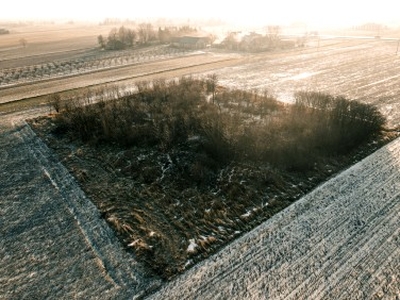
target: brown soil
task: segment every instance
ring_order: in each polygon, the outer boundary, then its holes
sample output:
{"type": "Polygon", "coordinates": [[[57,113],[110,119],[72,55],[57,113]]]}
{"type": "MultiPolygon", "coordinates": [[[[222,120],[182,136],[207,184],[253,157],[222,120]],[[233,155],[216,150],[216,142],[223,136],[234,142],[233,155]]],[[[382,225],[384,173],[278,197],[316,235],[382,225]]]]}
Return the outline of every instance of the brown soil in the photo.
{"type": "Polygon", "coordinates": [[[367,156],[380,147],[398,136],[397,132],[387,132],[371,141],[349,155],[317,165],[311,172],[301,174],[276,170],[267,165],[246,165],[234,163],[219,168],[200,164],[195,150],[196,140],[165,153],[151,148],[134,147],[126,149],[110,145],[94,146],[70,139],[54,130],[56,126],[51,115],[29,121],[32,128],[58,155],[60,160],[75,177],[84,191],[97,207],[125,246],[164,278],[169,279],[256,226],[292,203],[335,174],[367,156]]]}

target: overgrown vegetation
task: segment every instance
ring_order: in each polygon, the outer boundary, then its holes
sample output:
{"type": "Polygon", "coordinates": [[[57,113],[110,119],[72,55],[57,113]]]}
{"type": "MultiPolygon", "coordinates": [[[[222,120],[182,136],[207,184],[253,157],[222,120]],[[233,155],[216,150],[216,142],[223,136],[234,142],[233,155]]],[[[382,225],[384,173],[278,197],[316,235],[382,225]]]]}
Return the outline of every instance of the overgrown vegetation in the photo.
{"type": "Polygon", "coordinates": [[[217,93],[218,85],[214,74],[205,79],[182,78],[178,81],[165,81],[143,82],[137,85],[137,92],[123,93],[119,90],[114,90],[114,101],[105,101],[103,93],[90,92],[84,97],[63,101],[56,95],[51,96],[51,101],[57,112],[61,110],[61,114],[57,115],[58,130],[67,132],[72,136],[94,143],[114,143],[124,146],[155,146],[161,151],[166,151],[195,139],[203,152],[217,163],[234,161],[262,161],[277,166],[300,171],[304,171],[312,167],[319,158],[346,153],[373,135],[379,133],[385,123],[385,119],[375,107],[355,101],[316,92],[299,92],[295,94],[296,103],[292,105],[283,105],[266,92],[262,93],[234,90],[224,90],[217,93]]]}
{"type": "Polygon", "coordinates": [[[350,161],[342,158],[355,155],[354,149],[363,143],[371,142],[371,137],[378,138],[386,121],[374,107],[347,99],[314,92],[300,92],[296,94],[296,103],[292,105],[283,104],[266,92],[228,90],[220,87],[215,74],[202,79],[187,77],[170,81],[161,80],[138,83],[134,92],[125,92],[121,89],[90,91],[73,99],[63,99],[55,94],[49,99],[58,113],[54,115],[51,139],[45,138],[62,157],[63,161],[81,182],[83,188],[121,238],[126,246],[132,248],[138,256],[162,276],[169,278],[220,246],[263,221],[291,203],[350,161]],[[57,141],[64,140],[69,146],[59,146],[57,141]]]}

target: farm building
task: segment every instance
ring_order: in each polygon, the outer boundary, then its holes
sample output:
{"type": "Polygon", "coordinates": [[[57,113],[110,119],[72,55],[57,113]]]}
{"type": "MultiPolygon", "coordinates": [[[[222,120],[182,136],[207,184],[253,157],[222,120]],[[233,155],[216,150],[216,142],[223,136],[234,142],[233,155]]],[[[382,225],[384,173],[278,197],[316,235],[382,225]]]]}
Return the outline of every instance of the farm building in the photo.
{"type": "Polygon", "coordinates": [[[199,36],[201,37],[193,36],[184,36],[182,37],[178,37],[173,41],[173,45],[180,48],[191,49],[201,49],[206,48],[210,41],[209,37],[199,36]]]}

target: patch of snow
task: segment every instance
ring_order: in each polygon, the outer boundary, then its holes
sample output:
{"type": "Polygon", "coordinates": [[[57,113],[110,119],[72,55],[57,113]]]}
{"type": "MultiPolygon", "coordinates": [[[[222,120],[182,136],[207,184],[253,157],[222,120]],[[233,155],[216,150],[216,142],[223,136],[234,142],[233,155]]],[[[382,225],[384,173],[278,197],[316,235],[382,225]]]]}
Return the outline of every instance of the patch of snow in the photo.
{"type": "Polygon", "coordinates": [[[221,232],[226,232],[225,228],[222,226],[218,226],[218,230],[221,232]]]}
{"type": "Polygon", "coordinates": [[[187,249],[188,254],[189,253],[192,253],[196,251],[197,250],[195,250],[198,246],[195,241],[195,239],[190,239],[189,241],[190,243],[187,249]]]}
{"type": "Polygon", "coordinates": [[[137,239],[135,240],[129,244],[128,245],[129,247],[133,247],[137,245],[140,241],[141,240],[137,239]]]}
{"type": "Polygon", "coordinates": [[[297,75],[291,76],[293,77],[288,78],[288,80],[301,80],[307,78],[308,78],[317,74],[319,73],[315,72],[304,72],[302,73],[301,73],[297,75]]]}
{"type": "Polygon", "coordinates": [[[141,154],[137,157],[138,162],[139,161],[141,161],[145,159],[147,157],[145,155],[141,154]]]}
{"type": "Polygon", "coordinates": [[[184,266],[185,269],[189,266],[193,264],[193,259],[192,261],[191,259],[187,261],[184,266]]]}
{"type": "Polygon", "coordinates": [[[251,211],[247,211],[246,213],[241,215],[241,217],[242,217],[246,218],[251,216],[252,212],[251,211]]]}

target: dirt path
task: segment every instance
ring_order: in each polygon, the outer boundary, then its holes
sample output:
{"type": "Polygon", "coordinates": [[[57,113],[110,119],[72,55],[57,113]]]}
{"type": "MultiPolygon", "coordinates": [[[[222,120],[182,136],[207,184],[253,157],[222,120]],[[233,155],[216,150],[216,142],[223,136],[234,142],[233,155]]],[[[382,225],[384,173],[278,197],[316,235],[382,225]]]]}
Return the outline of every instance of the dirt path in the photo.
{"type": "Polygon", "coordinates": [[[0,246],[1,268],[0,283],[0,299],[59,299],[63,298],[90,299],[125,299],[141,293],[154,286],[158,286],[159,282],[156,278],[150,277],[142,266],[135,261],[133,257],[124,251],[111,230],[100,216],[96,208],[85,196],[73,178],[23,120],[28,117],[44,113],[38,111],[2,116],[0,120],[0,221],[1,227],[0,246]]]}
{"type": "Polygon", "coordinates": [[[323,185],[249,233],[237,240],[217,254],[202,262],[148,299],[396,299],[400,297],[400,155],[400,140],[398,139],[323,185]]]}

